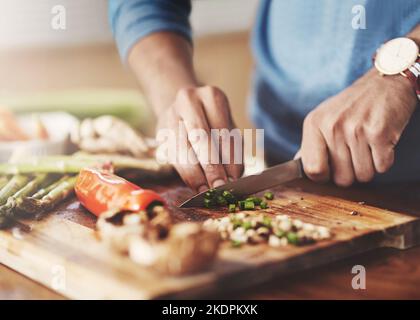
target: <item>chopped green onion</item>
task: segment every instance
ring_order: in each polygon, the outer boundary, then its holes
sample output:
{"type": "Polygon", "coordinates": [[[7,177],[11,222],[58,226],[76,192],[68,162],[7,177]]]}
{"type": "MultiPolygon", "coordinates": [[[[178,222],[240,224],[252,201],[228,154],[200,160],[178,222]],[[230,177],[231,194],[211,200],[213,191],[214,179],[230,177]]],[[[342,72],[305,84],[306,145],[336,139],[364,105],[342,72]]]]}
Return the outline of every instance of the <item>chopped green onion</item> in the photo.
{"type": "Polygon", "coordinates": [[[242,201],[238,201],[238,207],[241,209],[239,210],[244,210],[245,208],[245,201],[241,200],[242,201]]]}
{"type": "Polygon", "coordinates": [[[225,197],[233,196],[231,192],[227,190],[225,190],[222,192],[222,196],[225,197]]]}
{"type": "Polygon", "coordinates": [[[229,213],[234,213],[236,210],[236,206],[233,202],[232,204],[229,204],[228,209],[229,213]]]}
{"type": "Polygon", "coordinates": [[[271,219],[269,217],[265,216],[264,215],[262,223],[265,227],[270,228],[271,226],[271,219]]]}
{"type": "Polygon", "coordinates": [[[225,190],[224,192],[223,190],[222,197],[226,200],[228,204],[236,203],[236,197],[229,191],[225,190]]]}
{"type": "Polygon", "coordinates": [[[208,191],[204,194],[204,198],[207,199],[211,199],[212,197],[212,193],[208,191]]]}
{"type": "Polygon", "coordinates": [[[246,230],[248,230],[252,228],[252,224],[251,221],[245,221],[244,223],[243,221],[242,227],[246,230]]]}
{"type": "Polygon", "coordinates": [[[252,201],[246,201],[245,199],[244,205],[244,209],[247,210],[254,210],[255,208],[254,202],[252,201]]]}
{"type": "Polygon", "coordinates": [[[207,208],[213,208],[215,205],[215,203],[213,199],[204,199],[204,206],[207,208]]]}
{"type": "Polygon", "coordinates": [[[227,205],[227,203],[226,199],[222,196],[218,196],[217,199],[217,204],[221,206],[223,206],[227,205]]]}
{"type": "Polygon", "coordinates": [[[260,208],[263,209],[267,209],[268,207],[268,205],[266,201],[262,201],[260,204],[260,208]]]}
{"type": "Polygon", "coordinates": [[[299,241],[298,235],[294,232],[288,232],[286,236],[287,236],[287,239],[290,244],[292,244],[297,245],[299,241]]]}
{"type": "Polygon", "coordinates": [[[286,236],[286,232],[282,231],[283,230],[280,230],[276,231],[275,235],[279,238],[281,238],[285,236],[286,236]]]}
{"type": "Polygon", "coordinates": [[[255,204],[253,205],[260,205],[260,204],[262,201],[262,199],[257,197],[250,197],[245,200],[246,201],[251,201],[255,204]]]}
{"type": "Polygon", "coordinates": [[[274,195],[273,192],[266,192],[265,194],[264,192],[264,197],[268,200],[272,200],[274,199],[274,195]]]}
{"type": "Polygon", "coordinates": [[[235,240],[231,241],[231,243],[232,247],[237,248],[238,248],[243,244],[239,241],[236,241],[235,240]]]}

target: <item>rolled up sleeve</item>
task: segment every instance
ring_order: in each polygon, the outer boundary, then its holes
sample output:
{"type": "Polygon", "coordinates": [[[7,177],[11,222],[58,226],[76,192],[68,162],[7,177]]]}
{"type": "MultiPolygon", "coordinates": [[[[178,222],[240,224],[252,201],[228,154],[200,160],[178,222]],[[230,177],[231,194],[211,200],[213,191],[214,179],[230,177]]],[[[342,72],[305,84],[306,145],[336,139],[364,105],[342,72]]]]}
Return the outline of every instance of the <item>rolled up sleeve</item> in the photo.
{"type": "Polygon", "coordinates": [[[125,62],[131,48],[141,39],[155,32],[162,31],[168,31],[175,32],[183,36],[191,42],[192,34],[189,22],[189,17],[191,10],[191,4],[190,0],[109,0],[109,20],[117,45],[121,58],[125,62]]]}

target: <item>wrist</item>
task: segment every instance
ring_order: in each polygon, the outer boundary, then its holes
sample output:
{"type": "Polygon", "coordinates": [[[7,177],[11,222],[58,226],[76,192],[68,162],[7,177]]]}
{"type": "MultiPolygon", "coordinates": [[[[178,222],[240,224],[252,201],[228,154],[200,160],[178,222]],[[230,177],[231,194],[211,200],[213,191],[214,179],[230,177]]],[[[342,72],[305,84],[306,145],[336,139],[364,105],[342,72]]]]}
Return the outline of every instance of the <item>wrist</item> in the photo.
{"type": "Polygon", "coordinates": [[[384,91],[392,92],[392,93],[397,95],[404,99],[409,101],[409,103],[415,106],[417,104],[418,100],[417,96],[416,91],[409,79],[399,74],[395,75],[388,76],[384,76],[378,73],[378,71],[374,68],[368,73],[371,73],[374,80],[379,82],[379,84],[384,91]]]}

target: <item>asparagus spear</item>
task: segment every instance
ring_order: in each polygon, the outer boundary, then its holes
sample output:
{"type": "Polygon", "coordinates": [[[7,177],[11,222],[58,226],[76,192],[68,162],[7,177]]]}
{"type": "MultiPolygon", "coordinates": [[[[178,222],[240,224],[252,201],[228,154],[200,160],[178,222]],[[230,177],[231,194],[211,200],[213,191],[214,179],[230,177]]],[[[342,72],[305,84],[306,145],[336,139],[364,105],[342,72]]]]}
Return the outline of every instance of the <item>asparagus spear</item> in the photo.
{"type": "Polygon", "coordinates": [[[21,197],[28,196],[32,195],[46,180],[47,182],[48,174],[42,173],[40,174],[36,174],[33,180],[29,181],[24,187],[19,190],[12,196],[8,198],[8,202],[13,199],[17,199],[21,197]]]}
{"type": "Polygon", "coordinates": [[[148,173],[152,173],[155,175],[167,175],[172,172],[172,166],[159,164],[155,159],[137,159],[125,156],[105,155],[99,155],[80,154],[72,156],[53,156],[37,157],[15,163],[0,163],[0,174],[26,174],[35,172],[42,173],[78,173],[82,168],[89,167],[97,167],[112,164],[113,168],[117,171],[128,169],[134,169],[148,173]]]}
{"type": "Polygon", "coordinates": [[[41,199],[42,197],[46,195],[52,190],[58,186],[61,182],[69,178],[69,177],[70,176],[67,175],[63,176],[59,179],[51,184],[48,185],[43,188],[40,189],[35,193],[30,197],[36,199],[41,199]]]}
{"type": "Polygon", "coordinates": [[[77,176],[72,176],[62,181],[53,189],[46,195],[40,200],[53,206],[58,203],[60,202],[69,196],[73,190],[77,179],[77,176]]]}
{"type": "Polygon", "coordinates": [[[25,197],[17,199],[16,204],[16,208],[20,211],[30,215],[38,214],[42,214],[46,211],[53,209],[56,205],[68,197],[72,192],[78,176],[72,176],[60,181],[51,191],[40,199],[37,199],[33,197],[25,197]]]}
{"type": "Polygon", "coordinates": [[[32,195],[36,190],[39,186],[48,181],[48,174],[37,174],[34,179],[30,181],[15,193],[7,199],[6,203],[0,206],[0,226],[5,225],[12,215],[12,211],[16,206],[19,199],[23,197],[32,195]]]}
{"type": "Polygon", "coordinates": [[[35,172],[42,173],[78,173],[82,167],[91,165],[90,161],[79,160],[72,158],[66,158],[60,159],[51,157],[47,157],[43,158],[34,158],[28,161],[24,161],[16,163],[4,163],[0,164],[0,174],[26,174],[35,172]]]}
{"type": "Polygon", "coordinates": [[[0,206],[4,205],[7,202],[8,198],[12,196],[23,187],[27,184],[30,178],[27,176],[21,175],[17,175],[8,181],[8,182],[0,191],[0,206]]]}

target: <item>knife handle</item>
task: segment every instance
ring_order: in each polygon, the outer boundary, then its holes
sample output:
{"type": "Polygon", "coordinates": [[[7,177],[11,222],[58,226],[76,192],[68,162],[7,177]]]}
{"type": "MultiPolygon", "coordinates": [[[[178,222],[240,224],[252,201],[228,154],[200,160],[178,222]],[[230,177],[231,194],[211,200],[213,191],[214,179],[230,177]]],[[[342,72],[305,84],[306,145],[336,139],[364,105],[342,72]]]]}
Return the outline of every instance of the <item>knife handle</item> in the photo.
{"type": "Polygon", "coordinates": [[[298,166],[299,166],[302,178],[308,178],[304,170],[303,163],[301,157],[300,157],[295,160],[298,162],[298,166]]]}

